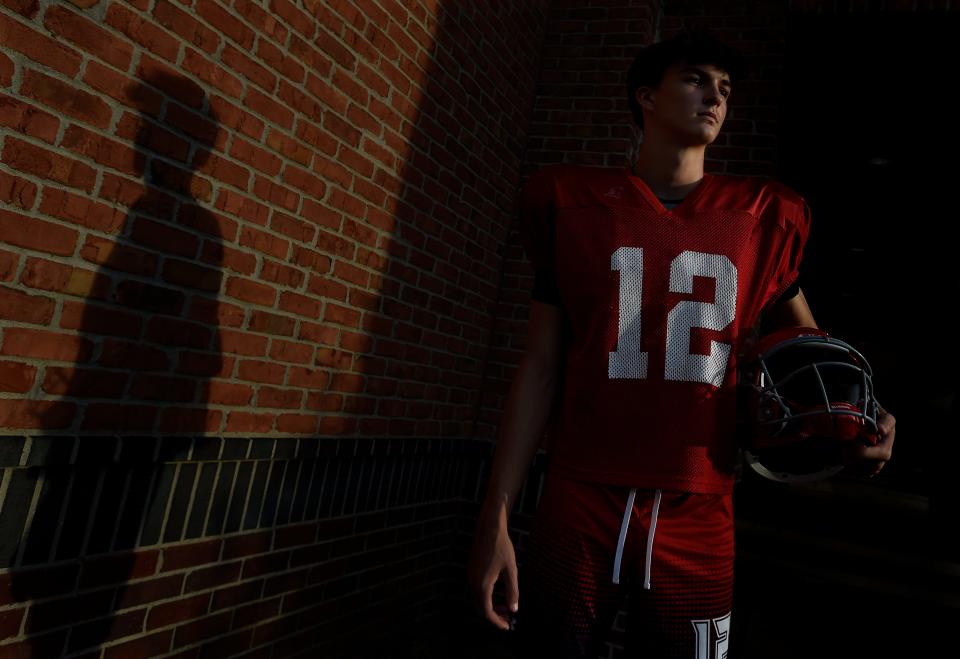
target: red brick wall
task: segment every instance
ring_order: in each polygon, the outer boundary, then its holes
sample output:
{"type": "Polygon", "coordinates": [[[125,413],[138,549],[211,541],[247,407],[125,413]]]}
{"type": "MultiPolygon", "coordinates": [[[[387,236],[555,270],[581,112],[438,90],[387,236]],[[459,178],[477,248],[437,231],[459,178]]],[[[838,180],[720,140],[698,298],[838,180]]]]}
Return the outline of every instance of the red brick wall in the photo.
{"type": "Polygon", "coordinates": [[[509,229],[540,44],[541,15],[536,2],[493,11],[438,3],[270,1],[5,2],[0,17],[0,121],[7,131],[2,143],[0,238],[0,373],[0,428],[29,430],[453,436],[470,434],[497,291],[500,247],[509,229]]]}
{"type": "Polygon", "coordinates": [[[358,640],[388,633],[390,644],[379,656],[412,652],[410,624],[435,613],[453,580],[449,553],[459,500],[476,492],[476,470],[469,476],[452,451],[473,434],[499,290],[504,244],[509,238],[545,23],[545,0],[485,7],[468,3],[286,0],[99,1],[3,0],[0,4],[0,425],[0,555],[0,651],[20,656],[282,656],[351,655],[358,640]]]}

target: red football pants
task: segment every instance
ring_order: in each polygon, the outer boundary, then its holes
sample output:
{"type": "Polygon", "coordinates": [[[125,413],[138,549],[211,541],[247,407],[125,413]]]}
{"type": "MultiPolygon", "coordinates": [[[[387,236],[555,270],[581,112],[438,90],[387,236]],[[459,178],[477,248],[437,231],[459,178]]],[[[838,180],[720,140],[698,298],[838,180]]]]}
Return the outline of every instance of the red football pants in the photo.
{"type": "Polygon", "coordinates": [[[519,567],[520,605],[515,628],[526,657],[607,657],[604,640],[627,595],[625,659],[724,659],[727,655],[733,594],[734,535],[732,494],[697,494],[625,487],[575,481],[550,474],[546,477],[523,564],[519,567]]]}

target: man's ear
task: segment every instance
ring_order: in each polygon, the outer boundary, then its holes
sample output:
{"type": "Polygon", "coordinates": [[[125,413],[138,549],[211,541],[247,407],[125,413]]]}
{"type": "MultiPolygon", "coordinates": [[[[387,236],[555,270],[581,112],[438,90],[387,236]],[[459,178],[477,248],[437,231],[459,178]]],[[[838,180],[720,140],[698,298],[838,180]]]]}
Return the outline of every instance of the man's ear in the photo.
{"type": "Polygon", "coordinates": [[[650,111],[655,111],[655,101],[654,96],[656,92],[654,88],[646,86],[640,86],[635,91],[635,98],[641,107],[650,111]]]}

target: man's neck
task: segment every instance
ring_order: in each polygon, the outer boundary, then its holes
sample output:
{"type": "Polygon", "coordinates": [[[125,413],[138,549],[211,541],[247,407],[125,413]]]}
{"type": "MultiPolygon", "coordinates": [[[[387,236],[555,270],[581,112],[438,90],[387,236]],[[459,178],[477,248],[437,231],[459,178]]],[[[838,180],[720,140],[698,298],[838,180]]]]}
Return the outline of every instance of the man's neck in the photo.
{"type": "Polygon", "coordinates": [[[674,144],[658,144],[654,141],[647,141],[646,136],[640,147],[639,154],[633,168],[634,174],[645,181],[652,191],[659,197],[665,199],[682,199],[697,186],[704,176],[703,166],[705,146],[699,146],[679,148],[674,144]]]}

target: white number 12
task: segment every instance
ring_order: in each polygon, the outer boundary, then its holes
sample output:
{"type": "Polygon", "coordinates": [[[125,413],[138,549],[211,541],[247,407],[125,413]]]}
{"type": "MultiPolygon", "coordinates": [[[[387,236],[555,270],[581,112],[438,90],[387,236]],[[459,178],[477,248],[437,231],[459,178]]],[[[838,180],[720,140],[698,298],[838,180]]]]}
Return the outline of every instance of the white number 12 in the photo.
{"type": "MultiPolygon", "coordinates": [[[[711,341],[710,355],[690,354],[690,329],[694,327],[717,330],[725,329],[734,320],[737,294],[737,269],[726,256],[687,250],[681,253],[671,261],[669,291],[680,293],[693,293],[693,276],[712,277],[715,283],[715,299],[713,303],[681,301],[668,313],[664,376],[666,380],[701,382],[719,387],[723,380],[731,348],[730,344],[711,341]]],[[[649,353],[640,351],[643,249],[639,247],[620,247],[611,256],[611,269],[620,271],[618,335],[617,350],[609,352],[608,375],[611,379],[626,378],[647,378],[649,353]]]]}

